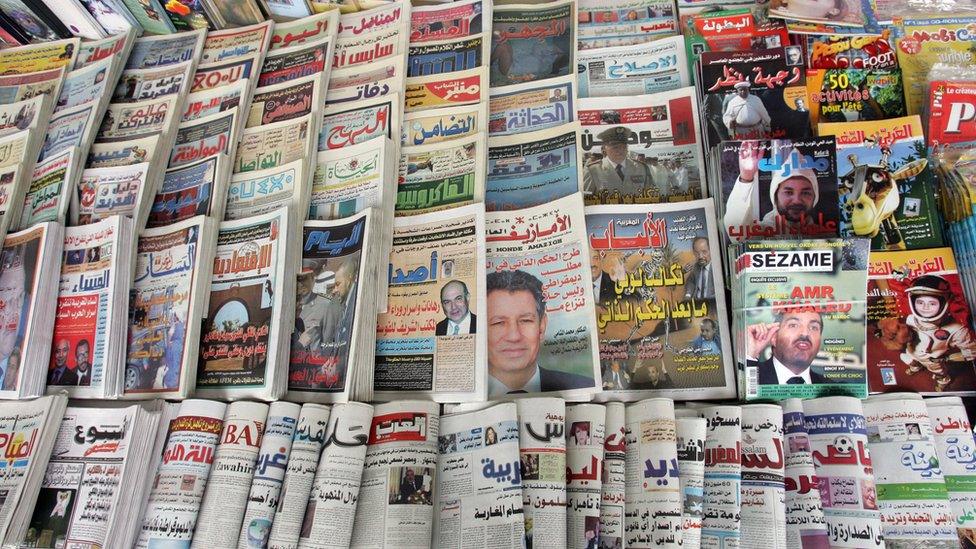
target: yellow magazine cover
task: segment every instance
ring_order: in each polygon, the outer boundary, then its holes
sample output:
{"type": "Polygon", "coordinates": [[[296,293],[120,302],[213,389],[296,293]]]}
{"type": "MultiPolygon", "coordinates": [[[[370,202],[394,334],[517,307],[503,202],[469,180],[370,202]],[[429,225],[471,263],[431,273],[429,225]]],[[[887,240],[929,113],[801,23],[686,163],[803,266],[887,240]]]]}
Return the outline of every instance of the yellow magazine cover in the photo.
{"type": "Polygon", "coordinates": [[[928,74],[935,63],[944,63],[952,65],[973,65],[976,61],[976,16],[962,18],[920,18],[916,19],[896,18],[894,22],[897,29],[896,49],[899,64],[902,69],[908,115],[921,114],[927,95],[928,74]]]}

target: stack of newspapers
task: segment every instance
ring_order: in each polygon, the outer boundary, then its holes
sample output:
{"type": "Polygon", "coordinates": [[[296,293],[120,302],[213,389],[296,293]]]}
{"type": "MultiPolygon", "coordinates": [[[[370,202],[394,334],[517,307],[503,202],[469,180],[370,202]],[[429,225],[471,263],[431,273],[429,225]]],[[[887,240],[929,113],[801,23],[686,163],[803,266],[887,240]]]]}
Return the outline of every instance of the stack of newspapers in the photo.
{"type": "Polygon", "coordinates": [[[178,133],[179,118],[190,90],[189,84],[201,54],[205,32],[198,31],[174,36],[143,37],[136,40],[98,130],[91,152],[91,160],[82,174],[69,211],[70,223],[76,225],[88,224],[113,215],[123,215],[134,219],[136,231],[141,231],[145,227],[178,133]],[[107,160],[109,164],[98,164],[99,159],[107,160]]]}
{"type": "Polygon", "coordinates": [[[29,532],[32,512],[44,479],[47,466],[57,439],[58,429],[67,404],[67,398],[63,396],[49,396],[26,402],[8,402],[0,404],[0,431],[5,460],[4,475],[0,484],[6,496],[0,503],[0,535],[5,546],[15,546],[24,540],[29,532]]]}
{"type": "Polygon", "coordinates": [[[161,422],[162,400],[122,407],[69,406],[64,412],[54,446],[29,524],[28,539],[33,533],[37,542],[57,545],[70,539],[100,545],[110,542],[127,547],[133,543],[142,518],[136,513],[147,496],[153,469],[142,464],[152,463],[159,451],[157,431],[165,428],[161,422]],[[45,532],[59,532],[54,536],[46,536],[45,532]]]}
{"type": "Polygon", "coordinates": [[[63,254],[60,259],[57,305],[52,337],[50,365],[46,373],[48,394],[65,391],[74,398],[118,398],[125,390],[126,354],[129,325],[128,321],[129,290],[134,267],[132,251],[136,237],[132,219],[124,216],[112,216],[94,223],[64,228],[63,254]]]}
{"type": "Polygon", "coordinates": [[[87,158],[109,105],[116,92],[116,87],[136,38],[132,32],[76,46],[78,53],[65,76],[29,188],[28,188],[19,227],[25,228],[37,222],[54,221],[65,223],[70,208],[79,206],[76,190],[88,162],[87,158]]]}

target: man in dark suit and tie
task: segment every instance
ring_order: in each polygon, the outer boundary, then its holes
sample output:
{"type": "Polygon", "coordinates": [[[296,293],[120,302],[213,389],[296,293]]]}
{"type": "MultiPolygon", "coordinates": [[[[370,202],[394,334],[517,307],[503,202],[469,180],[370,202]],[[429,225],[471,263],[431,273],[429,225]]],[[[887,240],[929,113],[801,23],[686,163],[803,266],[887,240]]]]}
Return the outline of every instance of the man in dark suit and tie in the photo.
{"type": "Polygon", "coordinates": [[[435,327],[435,336],[467,334],[476,334],[476,316],[469,309],[469,292],[463,281],[453,280],[445,284],[440,291],[441,304],[446,318],[437,323],[435,327]]]}
{"type": "Polygon", "coordinates": [[[827,378],[811,369],[811,364],[819,352],[822,336],[823,323],[820,313],[799,308],[793,310],[787,309],[777,313],[777,321],[769,324],[756,324],[747,327],[746,340],[747,367],[758,367],[758,384],[763,385],[810,384],[821,384],[830,382],[827,378]],[[768,347],[772,349],[770,358],[762,361],[757,360],[768,347]]]}
{"type": "Polygon", "coordinates": [[[597,387],[595,378],[543,367],[538,362],[548,323],[545,297],[541,280],[523,270],[490,272],[486,280],[488,323],[488,348],[489,396],[493,397],[516,393],[533,393],[597,387]]]}
{"type": "Polygon", "coordinates": [[[598,250],[591,252],[591,275],[594,293],[594,297],[597,305],[608,305],[616,298],[615,283],[611,277],[602,267],[602,259],[598,250]]]}
{"type": "Polygon", "coordinates": [[[424,487],[422,477],[417,477],[414,470],[407,467],[401,480],[399,492],[399,499],[398,503],[408,503],[411,497],[418,493],[423,492],[424,487]]]}
{"type": "Polygon", "coordinates": [[[78,380],[74,371],[68,367],[67,362],[70,350],[70,345],[67,339],[60,339],[55,346],[54,361],[54,368],[49,371],[48,380],[48,385],[77,385],[78,380]]]}
{"type": "Polygon", "coordinates": [[[715,298],[714,280],[712,274],[710,247],[708,239],[702,235],[692,240],[692,250],[696,261],[685,268],[685,299],[693,299],[702,300],[715,298]]]}

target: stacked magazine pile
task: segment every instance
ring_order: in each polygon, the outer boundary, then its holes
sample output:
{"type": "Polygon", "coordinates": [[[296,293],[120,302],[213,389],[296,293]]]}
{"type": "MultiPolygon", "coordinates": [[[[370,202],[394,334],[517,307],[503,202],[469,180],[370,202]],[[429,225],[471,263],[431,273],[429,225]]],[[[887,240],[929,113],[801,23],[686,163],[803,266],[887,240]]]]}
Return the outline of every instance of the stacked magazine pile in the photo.
{"type": "Polygon", "coordinates": [[[867,344],[865,335],[868,240],[859,238],[848,239],[772,240],[749,240],[730,247],[730,254],[734,260],[734,277],[732,283],[733,331],[736,336],[735,349],[739,375],[739,394],[748,400],[759,399],[809,398],[826,394],[842,394],[864,398],[867,394],[867,344]]]}
{"type": "Polygon", "coordinates": [[[0,483],[7,495],[0,504],[0,535],[5,546],[19,544],[29,532],[32,513],[44,480],[46,469],[57,439],[59,426],[67,405],[67,398],[63,396],[49,396],[30,401],[0,403],[0,442],[5,458],[3,479],[0,483]]]}
{"type": "Polygon", "coordinates": [[[152,468],[140,466],[152,458],[160,422],[160,400],[148,404],[106,408],[71,406],[64,411],[59,430],[30,521],[28,535],[42,547],[70,542],[103,545],[109,541],[128,547],[134,542],[141,519],[133,510],[138,508],[148,495],[148,482],[152,474],[152,468]]]}

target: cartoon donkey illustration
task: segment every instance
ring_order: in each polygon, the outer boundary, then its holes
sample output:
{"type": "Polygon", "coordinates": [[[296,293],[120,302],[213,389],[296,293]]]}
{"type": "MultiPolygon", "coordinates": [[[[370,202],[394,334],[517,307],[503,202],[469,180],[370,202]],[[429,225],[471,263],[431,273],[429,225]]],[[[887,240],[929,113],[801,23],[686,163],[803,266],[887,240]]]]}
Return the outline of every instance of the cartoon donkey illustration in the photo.
{"type": "MultiPolygon", "coordinates": [[[[882,154],[878,164],[859,164],[856,155],[852,154],[847,157],[852,167],[850,171],[841,177],[839,191],[841,196],[850,195],[845,208],[855,234],[859,236],[873,237],[881,233],[887,250],[905,250],[906,246],[894,215],[900,204],[900,197],[897,185],[898,181],[916,176],[921,173],[927,164],[927,159],[914,160],[891,173],[889,162],[891,151],[887,145],[881,143],[880,148],[882,154]]],[[[877,142],[872,139],[864,140],[872,144],[877,142]]]]}

